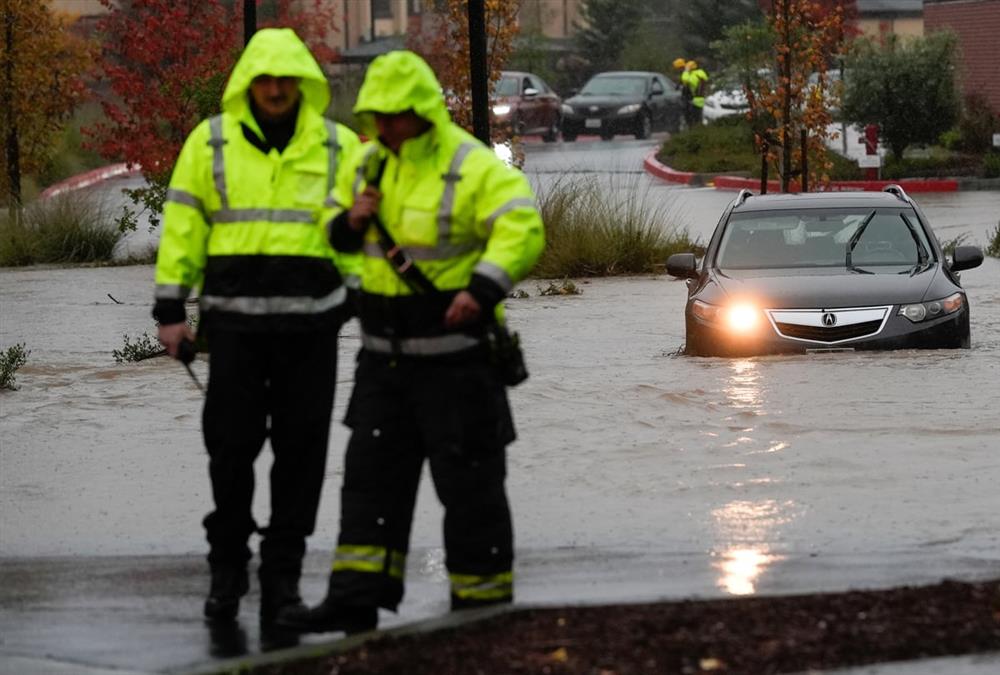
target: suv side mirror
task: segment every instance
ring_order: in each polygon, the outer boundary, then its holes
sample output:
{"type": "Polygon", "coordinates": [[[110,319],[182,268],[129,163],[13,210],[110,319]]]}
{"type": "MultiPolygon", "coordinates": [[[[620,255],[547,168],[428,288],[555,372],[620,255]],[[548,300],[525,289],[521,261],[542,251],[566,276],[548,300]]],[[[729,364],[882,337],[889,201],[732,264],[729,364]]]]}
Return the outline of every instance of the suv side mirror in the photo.
{"type": "Polygon", "coordinates": [[[680,278],[694,278],[698,277],[696,258],[694,253],[678,253],[670,256],[667,261],[666,264],[668,274],[680,278]]]}
{"type": "Polygon", "coordinates": [[[523,98],[533,98],[537,96],[539,92],[536,88],[525,88],[523,92],[523,98]]]}
{"type": "Polygon", "coordinates": [[[955,248],[950,267],[951,271],[955,272],[980,266],[983,261],[983,255],[980,248],[973,246],[959,246],[955,248]]]}

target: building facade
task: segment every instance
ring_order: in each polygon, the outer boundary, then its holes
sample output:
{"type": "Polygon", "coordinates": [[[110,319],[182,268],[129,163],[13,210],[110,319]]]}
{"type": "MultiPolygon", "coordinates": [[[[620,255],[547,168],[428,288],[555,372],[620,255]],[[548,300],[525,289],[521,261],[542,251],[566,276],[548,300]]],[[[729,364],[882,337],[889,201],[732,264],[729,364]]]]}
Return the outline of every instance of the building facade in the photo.
{"type": "Polygon", "coordinates": [[[994,113],[1000,115],[1000,50],[996,44],[1000,35],[1000,0],[926,0],[924,8],[926,28],[928,32],[939,30],[950,30],[957,34],[960,52],[959,61],[961,68],[960,79],[964,95],[981,94],[986,98],[994,113]]]}

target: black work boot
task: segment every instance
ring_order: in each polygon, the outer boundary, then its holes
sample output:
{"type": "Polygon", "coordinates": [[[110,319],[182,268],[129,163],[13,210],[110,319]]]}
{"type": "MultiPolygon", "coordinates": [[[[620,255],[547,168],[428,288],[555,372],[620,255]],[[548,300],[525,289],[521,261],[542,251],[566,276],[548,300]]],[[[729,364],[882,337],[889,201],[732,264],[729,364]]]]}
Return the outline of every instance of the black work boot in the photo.
{"type": "Polygon", "coordinates": [[[296,607],[288,606],[279,611],[276,623],[281,627],[303,633],[319,633],[343,631],[348,635],[369,631],[376,628],[378,619],[377,607],[371,606],[353,606],[339,604],[329,596],[314,608],[296,607]]]}
{"type": "Polygon", "coordinates": [[[204,615],[209,622],[227,622],[235,620],[238,613],[240,598],[247,593],[249,586],[248,575],[245,567],[223,566],[214,566],[211,571],[211,584],[209,594],[204,605],[204,615]]]}
{"type": "Polygon", "coordinates": [[[287,573],[273,574],[261,573],[260,578],[261,593],[260,616],[261,627],[268,628],[273,627],[276,619],[280,612],[287,608],[303,611],[307,609],[303,602],[299,593],[299,583],[300,573],[287,573]]]}

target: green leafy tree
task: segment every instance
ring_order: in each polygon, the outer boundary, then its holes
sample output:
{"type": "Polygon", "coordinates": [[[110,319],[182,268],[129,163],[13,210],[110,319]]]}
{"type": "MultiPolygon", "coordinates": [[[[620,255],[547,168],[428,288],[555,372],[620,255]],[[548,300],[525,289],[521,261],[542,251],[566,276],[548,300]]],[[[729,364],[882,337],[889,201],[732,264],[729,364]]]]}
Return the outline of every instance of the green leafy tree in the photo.
{"type": "Polygon", "coordinates": [[[592,72],[612,69],[618,66],[621,55],[626,45],[635,35],[647,11],[647,5],[643,3],[614,0],[583,0],[580,6],[580,14],[582,21],[575,24],[578,31],[574,37],[580,53],[590,62],[592,72]]]}
{"type": "Polygon", "coordinates": [[[956,122],[960,106],[955,74],[956,37],[950,32],[935,32],[926,37],[904,40],[895,35],[889,35],[880,43],[867,39],[857,40],[846,61],[848,75],[843,98],[843,112],[846,119],[862,125],[877,124],[880,128],[880,136],[897,160],[901,159],[906,148],[912,144],[933,143],[956,122]]]}
{"type": "Polygon", "coordinates": [[[683,53],[688,58],[704,58],[712,54],[710,44],[722,39],[726,28],[740,23],[762,19],[763,16],[757,0],[691,0],[679,8],[679,25],[681,30],[683,53]]]}

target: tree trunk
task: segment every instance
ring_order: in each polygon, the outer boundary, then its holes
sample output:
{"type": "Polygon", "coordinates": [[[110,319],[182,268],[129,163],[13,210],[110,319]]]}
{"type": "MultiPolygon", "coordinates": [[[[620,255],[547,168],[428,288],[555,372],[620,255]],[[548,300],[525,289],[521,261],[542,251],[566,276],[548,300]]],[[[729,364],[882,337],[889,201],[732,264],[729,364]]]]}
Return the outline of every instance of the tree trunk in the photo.
{"type": "Polygon", "coordinates": [[[4,113],[7,124],[7,136],[5,140],[5,150],[7,169],[9,209],[11,221],[17,222],[22,202],[19,156],[19,143],[16,117],[13,107],[14,83],[13,71],[14,49],[14,35],[15,13],[6,1],[4,4],[8,11],[5,12],[5,42],[6,56],[5,60],[4,105],[4,113]]]}

